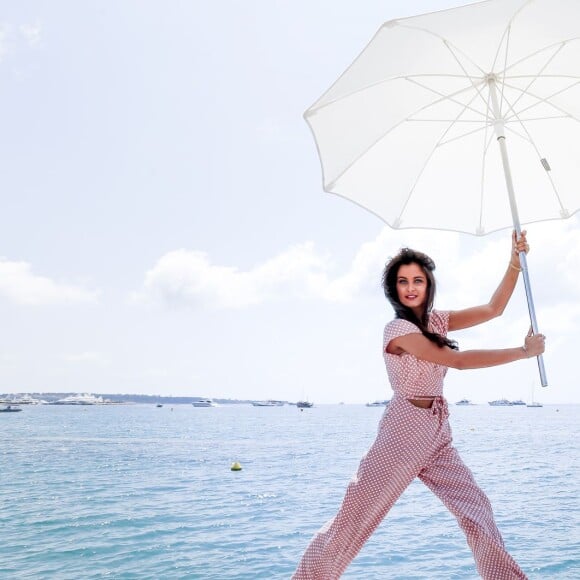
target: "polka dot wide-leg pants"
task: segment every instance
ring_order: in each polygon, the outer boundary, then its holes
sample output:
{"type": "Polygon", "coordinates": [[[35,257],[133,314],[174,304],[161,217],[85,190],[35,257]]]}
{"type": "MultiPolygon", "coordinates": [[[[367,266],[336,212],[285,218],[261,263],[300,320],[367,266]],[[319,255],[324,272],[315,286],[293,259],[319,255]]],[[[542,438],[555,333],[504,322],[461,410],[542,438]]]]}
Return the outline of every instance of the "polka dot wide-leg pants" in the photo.
{"type": "Polygon", "coordinates": [[[336,516],[319,530],[306,550],[293,577],[294,580],[333,580],[339,578],[399,497],[415,477],[419,477],[442,501],[453,514],[466,535],[468,544],[473,553],[479,574],[486,580],[526,579],[525,575],[505,549],[502,538],[495,523],[490,502],[480,488],[452,445],[451,431],[448,420],[447,404],[443,398],[437,398],[430,409],[418,408],[403,397],[395,396],[381,419],[376,440],[361,461],[357,472],[349,484],[341,506],[336,516]]]}

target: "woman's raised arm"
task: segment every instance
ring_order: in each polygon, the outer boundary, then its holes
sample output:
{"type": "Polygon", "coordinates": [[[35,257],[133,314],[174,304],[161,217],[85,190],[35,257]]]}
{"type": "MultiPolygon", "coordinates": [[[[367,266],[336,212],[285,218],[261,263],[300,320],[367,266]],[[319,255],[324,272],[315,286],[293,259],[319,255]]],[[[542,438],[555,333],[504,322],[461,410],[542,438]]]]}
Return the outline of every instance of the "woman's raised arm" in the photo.
{"type": "Polygon", "coordinates": [[[512,244],[509,264],[503,277],[500,283],[487,304],[456,311],[451,311],[449,317],[449,331],[458,330],[474,326],[488,321],[502,314],[514,291],[520,271],[519,253],[522,252],[528,253],[529,249],[525,229],[517,239],[515,230],[512,235],[512,244]]]}

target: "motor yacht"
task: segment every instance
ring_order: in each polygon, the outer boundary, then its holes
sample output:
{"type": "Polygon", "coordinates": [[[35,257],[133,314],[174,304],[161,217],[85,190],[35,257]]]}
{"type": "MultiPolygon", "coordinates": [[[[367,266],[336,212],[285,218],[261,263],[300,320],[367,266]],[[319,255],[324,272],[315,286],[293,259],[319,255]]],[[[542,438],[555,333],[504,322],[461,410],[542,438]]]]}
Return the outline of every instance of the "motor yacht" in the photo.
{"type": "Polygon", "coordinates": [[[378,400],[371,402],[367,402],[366,405],[368,407],[385,407],[389,405],[390,404],[390,400],[378,400]]]}
{"type": "Polygon", "coordinates": [[[95,396],[91,394],[85,393],[87,394],[81,394],[71,395],[53,402],[49,404],[56,405],[98,405],[108,403],[100,396],[95,396]]]}
{"type": "Polygon", "coordinates": [[[200,400],[193,401],[192,404],[195,407],[216,407],[219,405],[210,399],[198,399],[200,400]]]}
{"type": "Polygon", "coordinates": [[[258,407],[276,407],[283,406],[284,402],[283,401],[273,400],[266,400],[264,401],[252,401],[252,405],[258,407]]]}

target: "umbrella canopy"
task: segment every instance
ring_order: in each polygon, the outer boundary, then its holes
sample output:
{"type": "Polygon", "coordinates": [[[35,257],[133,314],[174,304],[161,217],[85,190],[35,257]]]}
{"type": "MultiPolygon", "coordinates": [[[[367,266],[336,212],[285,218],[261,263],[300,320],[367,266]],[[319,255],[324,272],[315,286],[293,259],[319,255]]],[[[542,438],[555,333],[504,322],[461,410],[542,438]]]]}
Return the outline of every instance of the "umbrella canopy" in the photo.
{"type": "MultiPolygon", "coordinates": [[[[344,196],[374,213],[392,227],[441,229],[481,235],[513,226],[520,234],[521,224],[569,217],[580,209],[580,155],[576,144],[580,143],[580,2],[576,0],[489,0],[467,6],[385,23],[350,67],[305,114],[316,141],[322,165],[324,190],[344,196]],[[500,147],[491,147],[496,139],[500,147]]],[[[539,332],[525,254],[520,255],[533,333],[539,332]]],[[[537,357],[542,386],[548,386],[542,356],[537,357]]]]}
{"type": "Polygon", "coordinates": [[[478,235],[537,221],[567,218],[580,209],[580,4],[576,0],[490,0],[466,6],[385,23],[358,57],[328,91],[306,111],[305,118],[313,131],[322,163],[324,190],[344,196],[374,213],[393,228],[424,228],[450,230],[478,235]],[[506,196],[506,179],[511,180],[504,151],[493,142],[505,135],[514,189],[506,196]]]}

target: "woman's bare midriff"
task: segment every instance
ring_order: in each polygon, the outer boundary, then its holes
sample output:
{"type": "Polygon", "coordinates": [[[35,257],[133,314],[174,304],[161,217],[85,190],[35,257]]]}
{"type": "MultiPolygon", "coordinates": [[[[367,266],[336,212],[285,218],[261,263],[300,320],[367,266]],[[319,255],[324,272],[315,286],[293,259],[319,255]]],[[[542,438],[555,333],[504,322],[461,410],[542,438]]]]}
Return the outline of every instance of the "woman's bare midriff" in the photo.
{"type": "Polygon", "coordinates": [[[427,409],[431,408],[432,405],[434,400],[434,396],[433,398],[410,399],[408,399],[409,402],[415,406],[420,408],[427,409]]]}

